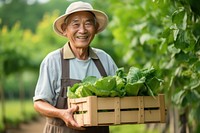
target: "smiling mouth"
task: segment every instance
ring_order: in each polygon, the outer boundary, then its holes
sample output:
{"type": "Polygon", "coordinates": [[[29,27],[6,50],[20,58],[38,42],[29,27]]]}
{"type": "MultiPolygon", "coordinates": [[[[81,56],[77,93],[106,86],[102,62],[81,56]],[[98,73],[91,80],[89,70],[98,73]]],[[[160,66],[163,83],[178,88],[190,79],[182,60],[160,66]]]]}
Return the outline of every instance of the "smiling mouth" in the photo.
{"type": "Polygon", "coordinates": [[[89,37],[87,36],[77,36],[78,39],[87,39],[89,37]]]}

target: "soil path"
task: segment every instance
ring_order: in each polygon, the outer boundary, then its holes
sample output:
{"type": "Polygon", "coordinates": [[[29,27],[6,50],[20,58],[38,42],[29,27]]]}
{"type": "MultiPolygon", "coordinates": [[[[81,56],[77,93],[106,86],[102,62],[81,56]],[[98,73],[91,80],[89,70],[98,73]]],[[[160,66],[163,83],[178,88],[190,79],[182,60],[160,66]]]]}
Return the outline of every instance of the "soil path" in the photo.
{"type": "Polygon", "coordinates": [[[34,121],[28,123],[22,124],[21,124],[19,129],[10,129],[6,132],[9,133],[42,133],[43,131],[44,126],[46,121],[44,117],[40,117],[40,118],[34,121]]]}

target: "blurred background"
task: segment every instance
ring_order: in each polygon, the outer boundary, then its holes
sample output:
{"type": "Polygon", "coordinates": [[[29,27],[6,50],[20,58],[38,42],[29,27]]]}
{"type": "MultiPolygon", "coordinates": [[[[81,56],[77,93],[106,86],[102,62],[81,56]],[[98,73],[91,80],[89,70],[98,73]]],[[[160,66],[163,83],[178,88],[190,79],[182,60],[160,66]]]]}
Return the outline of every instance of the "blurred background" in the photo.
{"type": "MultiPolygon", "coordinates": [[[[176,132],[187,133],[200,132],[200,77],[200,5],[197,0],[108,0],[104,1],[92,0],[83,0],[91,3],[97,9],[103,10],[108,14],[110,22],[107,29],[96,37],[91,45],[102,49],[109,53],[115,61],[119,67],[123,67],[127,69],[131,66],[135,66],[141,68],[150,67],[152,66],[158,70],[160,78],[164,80],[164,84],[161,87],[159,93],[164,93],[165,95],[168,112],[166,124],[155,124],[112,126],[111,133],[121,133],[144,132],[154,133],[163,132],[178,133],[176,132]]],[[[59,16],[63,14],[68,6],[73,0],[0,0],[0,132],[4,133],[11,128],[18,128],[21,123],[27,123],[38,119],[39,114],[34,111],[32,99],[39,72],[39,67],[42,60],[49,52],[63,46],[67,40],[55,34],[52,28],[53,21],[59,16]]]]}

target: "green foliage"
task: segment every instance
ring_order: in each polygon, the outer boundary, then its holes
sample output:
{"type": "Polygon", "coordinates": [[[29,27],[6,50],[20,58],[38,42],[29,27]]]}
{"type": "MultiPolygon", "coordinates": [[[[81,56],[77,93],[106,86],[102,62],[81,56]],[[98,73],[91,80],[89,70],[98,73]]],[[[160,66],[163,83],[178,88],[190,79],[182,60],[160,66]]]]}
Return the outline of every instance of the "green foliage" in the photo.
{"type": "Polygon", "coordinates": [[[7,25],[9,29],[11,29],[15,23],[21,21],[23,28],[26,29],[28,28],[34,30],[34,28],[42,17],[44,15],[40,13],[43,12],[44,12],[45,9],[43,8],[39,8],[41,7],[37,4],[31,5],[33,6],[27,5],[27,4],[25,0],[13,0],[9,2],[7,2],[0,7],[0,17],[2,20],[2,25],[0,26],[2,29],[2,26],[7,25]],[[34,11],[34,14],[30,12],[34,11]],[[20,20],[24,20],[22,21],[20,20]]]}
{"type": "MultiPolygon", "coordinates": [[[[27,100],[23,102],[23,105],[22,104],[19,100],[9,100],[11,101],[6,101],[6,123],[8,127],[13,128],[17,128],[21,122],[27,122],[31,120],[36,118],[38,115],[35,111],[33,107],[33,105],[32,100],[27,100]],[[23,106],[23,108],[21,107],[23,106]]],[[[0,131],[1,131],[3,127],[3,123],[0,122],[0,131]]],[[[1,117],[1,113],[0,115],[1,117]]]]}
{"type": "Polygon", "coordinates": [[[38,75],[33,71],[23,71],[25,72],[18,73],[14,73],[7,76],[6,80],[4,85],[5,89],[4,95],[6,99],[17,99],[21,97],[25,98],[23,99],[28,99],[32,98],[34,94],[34,90],[36,82],[38,75]]]}
{"type": "Polygon", "coordinates": [[[167,97],[173,101],[175,106],[178,107],[180,112],[186,112],[189,107],[188,116],[192,121],[190,126],[194,128],[199,126],[192,123],[198,123],[199,119],[199,114],[193,112],[198,112],[199,102],[198,104],[200,91],[199,79],[200,75],[199,70],[200,58],[199,54],[200,48],[199,42],[200,34],[200,29],[199,4],[194,0],[183,0],[161,1],[157,0],[153,1],[142,1],[138,0],[130,1],[129,0],[123,1],[119,1],[109,0],[111,7],[109,8],[113,15],[110,28],[114,37],[115,50],[117,53],[119,58],[123,57],[122,63],[130,66],[132,65],[140,67],[149,66],[153,66],[160,71],[160,75],[165,81],[163,88],[163,92],[165,92],[167,97]]]}
{"type": "Polygon", "coordinates": [[[4,63],[1,64],[4,65],[4,73],[8,74],[13,72],[14,71],[13,66],[15,66],[15,70],[19,71],[23,65],[27,63],[25,59],[25,55],[26,57],[27,55],[26,51],[22,51],[24,50],[19,47],[22,46],[21,40],[23,36],[23,33],[20,27],[18,22],[9,32],[7,29],[7,27],[3,27],[3,28],[0,33],[1,37],[1,39],[0,44],[1,42],[0,48],[1,58],[3,58],[4,63]]]}
{"type": "Polygon", "coordinates": [[[137,133],[159,133],[159,131],[155,129],[149,129],[148,131],[148,127],[147,129],[145,124],[137,124],[133,125],[135,124],[129,124],[131,125],[125,124],[127,125],[112,126],[109,127],[110,131],[110,133],[134,133],[132,132],[137,133]]]}
{"type": "Polygon", "coordinates": [[[193,110],[195,113],[198,108],[199,104],[197,101],[199,101],[200,97],[200,92],[199,90],[200,86],[199,81],[200,75],[198,67],[199,61],[200,63],[199,52],[199,40],[200,34],[196,34],[196,30],[196,25],[199,25],[199,17],[198,15],[197,17],[195,12],[191,12],[190,7],[191,5],[188,4],[187,1],[180,1],[179,6],[178,4],[177,9],[172,15],[172,24],[171,29],[174,34],[173,35],[173,46],[175,50],[176,48],[176,53],[173,53],[172,59],[174,60],[172,72],[175,72],[172,79],[172,83],[171,85],[176,87],[178,89],[174,90],[175,89],[171,88],[172,97],[172,101],[179,107],[180,111],[184,112],[185,109],[190,108],[190,110],[189,114],[192,119],[196,121],[199,121],[199,117],[195,114],[194,115],[193,110]]]}
{"type": "Polygon", "coordinates": [[[41,4],[37,2],[39,1],[22,0],[5,0],[5,2],[2,2],[0,4],[0,17],[1,21],[0,28],[1,28],[5,25],[9,28],[7,29],[11,29],[15,23],[20,22],[21,24],[21,28],[24,29],[30,29],[31,31],[35,31],[36,27],[43,17],[43,15],[47,12],[52,13],[53,11],[59,9],[63,14],[67,5],[66,6],[66,1],[56,1],[50,0],[52,1],[44,4],[41,4]]]}

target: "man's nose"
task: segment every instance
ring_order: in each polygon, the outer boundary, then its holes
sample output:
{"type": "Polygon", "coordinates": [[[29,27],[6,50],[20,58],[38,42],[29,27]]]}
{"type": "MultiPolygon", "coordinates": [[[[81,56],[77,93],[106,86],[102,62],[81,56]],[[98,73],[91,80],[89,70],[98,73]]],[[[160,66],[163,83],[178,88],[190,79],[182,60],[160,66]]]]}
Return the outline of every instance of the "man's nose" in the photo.
{"type": "Polygon", "coordinates": [[[84,24],[81,24],[79,28],[79,32],[81,33],[85,33],[87,30],[84,24]]]}

